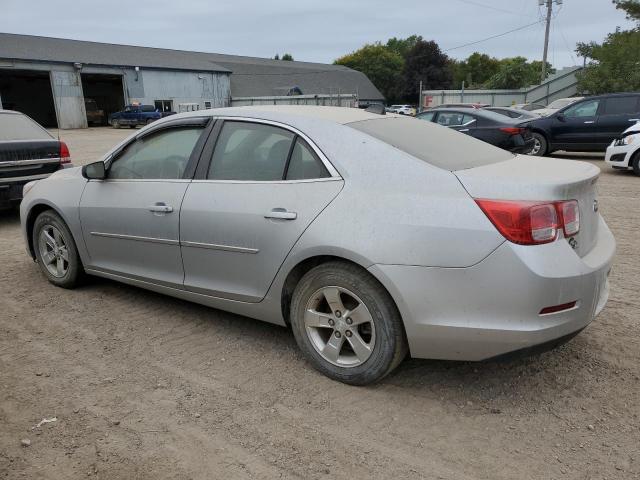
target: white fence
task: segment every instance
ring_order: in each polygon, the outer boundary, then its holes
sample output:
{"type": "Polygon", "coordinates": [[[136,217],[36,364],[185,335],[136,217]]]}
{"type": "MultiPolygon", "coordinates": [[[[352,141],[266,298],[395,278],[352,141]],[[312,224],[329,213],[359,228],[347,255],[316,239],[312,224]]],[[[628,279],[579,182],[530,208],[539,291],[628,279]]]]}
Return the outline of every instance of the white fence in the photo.
{"type": "Polygon", "coordinates": [[[318,105],[329,106],[358,107],[358,97],[354,94],[319,94],[317,95],[303,95],[281,96],[238,97],[233,97],[231,101],[231,106],[264,105],[318,105]]]}

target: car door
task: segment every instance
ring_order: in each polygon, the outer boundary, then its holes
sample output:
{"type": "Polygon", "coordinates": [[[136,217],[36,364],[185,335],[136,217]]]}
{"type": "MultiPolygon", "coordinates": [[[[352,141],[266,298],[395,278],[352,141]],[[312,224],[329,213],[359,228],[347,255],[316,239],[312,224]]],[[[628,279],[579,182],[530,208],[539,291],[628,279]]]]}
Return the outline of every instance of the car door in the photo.
{"type": "Polygon", "coordinates": [[[199,293],[248,302],[257,302],[263,298],[290,250],[307,227],[341,190],[343,181],[317,148],[300,133],[271,122],[248,121],[227,119],[217,126],[215,148],[208,144],[202,158],[211,158],[207,165],[202,160],[196,178],[188,188],[182,207],[180,224],[182,252],[185,273],[184,288],[199,293]]]}
{"type": "Polygon", "coordinates": [[[640,96],[636,95],[614,96],[604,99],[604,103],[600,111],[597,122],[597,138],[599,146],[603,150],[626,129],[640,120],[640,96]]]}
{"type": "Polygon", "coordinates": [[[597,128],[597,115],[601,103],[601,99],[587,99],[571,105],[549,117],[550,124],[549,128],[551,135],[551,142],[555,148],[561,149],[566,148],[572,150],[577,150],[581,149],[592,150],[597,148],[598,141],[596,140],[597,128]]]}
{"type": "Polygon", "coordinates": [[[140,279],[177,288],[183,288],[183,271],[179,240],[179,213],[181,204],[193,173],[203,140],[206,118],[183,120],[144,132],[115,154],[107,164],[107,176],[105,180],[89,180],[81,197],[79,209],[84,240],[90,257],[88,269],[140,279]]]}

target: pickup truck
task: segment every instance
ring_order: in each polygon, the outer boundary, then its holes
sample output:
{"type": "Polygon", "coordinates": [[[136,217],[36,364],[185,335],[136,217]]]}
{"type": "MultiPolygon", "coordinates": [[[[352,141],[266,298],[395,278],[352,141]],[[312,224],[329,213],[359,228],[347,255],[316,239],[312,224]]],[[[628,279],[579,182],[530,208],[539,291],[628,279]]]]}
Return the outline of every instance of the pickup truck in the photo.
{"type": "Polygon", "coordinates": [[[109,124],[114,128],[119,128],[122,126],[128,126],[131,128],[151,123],[156,120],[175,113],[176,112],[159,112],[154,105],[127,105],[122,111],[116,112],[109,116],[109,124]]]}

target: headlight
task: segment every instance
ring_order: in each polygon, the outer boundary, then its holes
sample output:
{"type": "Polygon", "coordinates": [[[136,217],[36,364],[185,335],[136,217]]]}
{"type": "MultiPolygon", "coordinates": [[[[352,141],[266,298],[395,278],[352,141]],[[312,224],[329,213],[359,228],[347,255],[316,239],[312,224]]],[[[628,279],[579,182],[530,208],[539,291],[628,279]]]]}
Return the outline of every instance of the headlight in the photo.
{"type": "Polygon", "coordinates": [[[27,195],[30,190],[36,185],[37,181],[36,179],[35,181],[31,181],[27,183],[23,186],[23,198],[27,195]]]}
{"type": "Polygon", "coordinates": [[[634,134],[632,135],[628,135],[622,138],[620,142],[623,145],[629,145],[631,144],[640,142],[640,134],[634,134]]]}

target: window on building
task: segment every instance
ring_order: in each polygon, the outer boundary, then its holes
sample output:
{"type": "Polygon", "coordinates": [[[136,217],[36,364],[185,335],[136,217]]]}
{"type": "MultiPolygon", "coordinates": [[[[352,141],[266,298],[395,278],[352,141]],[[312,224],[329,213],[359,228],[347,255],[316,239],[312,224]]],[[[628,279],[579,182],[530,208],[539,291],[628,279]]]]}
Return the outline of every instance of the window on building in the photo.
{"type": "Polygon", "coordinates": [[[209,101],[205,101],[204,104],[205,105],[205,109],[210,109],[212,107],[212,103],[209,101]]]}
{"type": "Polygon", "coordinates": [[[167,112],[172,111],[172,101],[170,100],[155,100],[154,103],[156,110],[160,111],[161,112],[167,112]]]}

